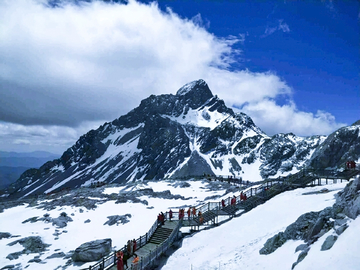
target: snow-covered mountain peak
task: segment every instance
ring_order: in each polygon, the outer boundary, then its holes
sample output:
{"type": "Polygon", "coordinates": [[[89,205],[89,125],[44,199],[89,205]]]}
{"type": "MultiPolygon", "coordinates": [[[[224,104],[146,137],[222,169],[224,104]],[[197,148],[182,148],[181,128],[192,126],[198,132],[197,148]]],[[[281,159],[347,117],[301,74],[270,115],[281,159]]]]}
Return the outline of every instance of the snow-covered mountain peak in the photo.
{"type": "MultiPolygon", "coordinates": [[[[205,88],[209,89],[208,86],[206,82],[202,79],[200,79],[188,83],[183,86],[177,91],[176,95],[181,96],[181,95],[185,95],[192,91],[196,91],[200,89],[201,88],[205,88]]],[[[210,92],[211,94],[211,91],[209,90],[210,92]]]]}
{"type": "MultiPolygon", "coordinates": [[[[227,176],[231,175],[252,181],[296,172],[301,169],[317,149],[327,149],[319,146],[324,142],[324,138],[318,136],[305,138],[298,137],[293,134],[280,134],[269,137],[244,113],[236,113],[225,105],[224,101],[213,95],[204,80],[196,80],[184,86],[175,94],[152,95],[141,101],[139,106],[110,123],[105,123],[96,130],[91,130],[83,136],[58,159],[46,163],[38,169],[28,170],[12,185],[8,188],[7,193],[16,198],[56,191],[65,188],[75,188],[97,181],[109,183],[121,183],[141,180],[199,176],[206,174],[227,176]]],[[[333,167],[340,161],[350,158],[357,161],[360,143],[358,126],[342,129],[330,137],[336,144],[339,157],[330,161],[333,167]],[[350,147],[352,155],[345,155],[350,147]],[[344,146],[341,142],[347,142],[344,146]]],[[[322,164],[327,158],[320,157],[322,164]]],[[[324,157],[329,154],[324,152],[324,157]]]]}

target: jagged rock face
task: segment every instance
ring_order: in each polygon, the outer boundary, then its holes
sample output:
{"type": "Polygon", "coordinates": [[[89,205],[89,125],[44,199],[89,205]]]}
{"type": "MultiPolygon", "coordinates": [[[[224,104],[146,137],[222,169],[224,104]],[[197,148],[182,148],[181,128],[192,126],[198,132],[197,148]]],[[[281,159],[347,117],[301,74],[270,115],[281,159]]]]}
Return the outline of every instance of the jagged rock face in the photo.
{"type": "Polygon", "coordinates": [[[358,160],[360,156],[360,120],[351,126],[341,128],[328,136],[328,137],[323,144],[312,157],[310,165],[315,168],[332,168],[341,166],[344,167],[347,161],[352,160],[358,160]]]}
{"type": "MultiPolygon", "coordinates": [[[[301,138],[291,134],[279,134],[269,137],[254,124],[250,117],[243,113],[236,113],[217,97],[213,95],[205,81],[199,80],[187,84],[178,90],[176,95],[169,94],[157,96],[153,95],[143,100],[137,108],[111,122],[103,124],[96,130],[92,130],[84,135],[58,159],[46,163],[38,169],[32,169],[25,172],[20,179],[8,188],[7,193],[12,194],[9,198],[16,198],[56,191],[66,188],[75,188],[98,181],[109,183],[120,183],[128,181],[197,176],[208,174],[242,177],[247,180],[254,181],[269,177],[296,172],[302,168],[326,137],[320,136],[301,138]],[[248,179],[246,175],[248,171],[252,178],[257,173],[256,178],[248,179]]],[[[338,138],[348,140],[348,135],[338,138]]],[[[357,154],[357,147],[353,152],[357,154]]],[[[354,131],[349,132],[355,136],[354,131]]],[[[320,149],[326,149],[326,145],[320,149]]]]}
{"type": "Polygon", "coordinates": [[[261,150],[260,157],[263,161],[262,165],[260,167],[262,177],[265,178],[276,174],[277,171],[283,172],[287,172],[291,171],[295,168],[299,171],[303,165],[302,161],[307,157],[311,156],[311,151],[315,149],[320,145],[324,138],[320,136],[315,136],[303,139],[298,137],[291,133],[288,134],[279,134],[275,135],[270,139],[266,140],[261,150]]]}

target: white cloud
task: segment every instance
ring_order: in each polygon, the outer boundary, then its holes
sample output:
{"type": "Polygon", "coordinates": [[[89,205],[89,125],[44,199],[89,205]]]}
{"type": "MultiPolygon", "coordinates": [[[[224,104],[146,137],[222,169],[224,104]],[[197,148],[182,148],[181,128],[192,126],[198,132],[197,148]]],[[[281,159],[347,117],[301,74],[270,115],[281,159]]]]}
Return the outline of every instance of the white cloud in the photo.
{"type": "Polygon", "coordinates": [[[284,23],[283,20],[279,20],[279,24],[278,29],[286,33],[286,32],[290,32],[290,28],[289,28],[288,24],[284,23]]]}
{"type": "Polygon", "coordinates": [[[268,36],[276,32],[277,31],[281,31],[285,33],[291,32],[290,31],[290,29],[287,23],[285,23],[283,19],[281,19],[277,21],[278,25],[273,27],[267,26],[264,33],[261,37],[263,38],[268,36]]]}
{"type": "Polygon", "coordinates": [[[60,126],[46,126],[38,125],[28,126],[17,124],[0,122],[0,149],[3,151],[9,151],[28,152],[40,150],[60,154],[73,144],[74,144],[79,137],[89,131],[89,130],[98,128],[101,123],[87,122],[83,122],[80,126],[76,128],[60,126]]]}
{"type": "MultiPolygon", "coordinates": [[[[243,35],[218,38],[206,30],[200,14],[191,19],[181,18],[170,10],[162,12],[155,3],[148,5],[131,0],[127,5],[109,4],[99,1],[79,5],[65,4],[60,8],[49,8],[44,0],[0,0],[0,98],[2,102],[0,109],[0,140],[3,145],[27,140],[32,146],[43,147],[68,148],[82,134],[101,123],[114,120],[137,106],[141,100],[152,94],[175,93],[185,83],[201,78],[205,79],[214,93],[225,100],[228,106],[246,106],[251,117],[256,117],[256,121],[260,127],[267,126],[267,116],[256,115],[256,110],[248,109],[257,107],[265,100],[285,96],[291,99],[292,89],[273,72],[255,73],[248,70],[230,71],[229,66],[241,57],[241,51],[233,49],[233,44],[245,41],[243,35]]],[[[311,115],[307,118],[311,128],[306,130],[311,135],[320,129],[314,123],[331,123],[330,119],[311,115]]],[[[272,129],[277,132],[288,130],[288,126],[273,122],[272,129]]],[[[281,20],[276,28],[285,32],[290,31],[289,27],[281,20]]],[[[305,114],[290,106],[289,109],[295,116],[305,114]]],[[[272,110],[282,112],[284,108],[273,103],[272,110]]],[[[293,132],[302,129],[299,122],[298,129],[293,132]]]]}
{"type": "Polygon", "coordinates": [[[274,100],[269,99],[265,99],[259,102],[248,104],[243,107],[242,111],[250,115],[256,124],[260,127],[267,133],[271,135],[278,133],[280,129],[282,133],[294,133],[299,136],[320,135],[326,135],[346,124],[337,123],[334,116],[329,113],[319,110],[315,115],[310,112],[299,111],[294,103],[290,102],[282,106],[277,105],[274,100]]]}

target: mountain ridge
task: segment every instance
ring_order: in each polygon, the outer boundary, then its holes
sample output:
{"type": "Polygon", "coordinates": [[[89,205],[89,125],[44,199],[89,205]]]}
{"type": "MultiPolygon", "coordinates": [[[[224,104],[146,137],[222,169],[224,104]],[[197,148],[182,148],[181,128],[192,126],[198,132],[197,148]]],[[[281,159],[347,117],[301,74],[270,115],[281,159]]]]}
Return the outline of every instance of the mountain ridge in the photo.
{"type": "MultiPolygon", "coordinates": [[[[25,172],[18,181],[9,187],[7,193],[15,197],[24,197],[38,193],[45,193],[64,188],[75,188],[89,185],[96,181],[111,183],[120,183],[139,180],[146,180],[176,177],[186,178],[206,174],[239,177],[254,181],[296,172],[308,165],[315,166],[314,159],[325,156],[320,154],[311,159],[314,154],[328,137],[324,136],[299,137],[291,133],[268,136],[244,113],[236,113],[225,105],[224,101],[213,95],[205,81],[200,79],[189,83],[180,88],[176,94],[151,95],[139,103],[141,104],[128,113],[81,136],[75,144],[64,152],[60,158],[46,163],[38,169],[25,172]]],[[[360,157],[359,151],[357,146],[348,158],[360,157]]],[[[355,136],[355,130],[353,141],[360,146],[359,135],[355,136]]],[[[339,166],[344,157],[332,160],[339,166]]],[[[347,144],[341,153],[346,153],[351,145],[347,144]]],[[[351,129],[358,130],[359,126],[355,125],[351,129]]],[[[350,127],[345,127],[341,132],[345,132],[350,127]]]]}

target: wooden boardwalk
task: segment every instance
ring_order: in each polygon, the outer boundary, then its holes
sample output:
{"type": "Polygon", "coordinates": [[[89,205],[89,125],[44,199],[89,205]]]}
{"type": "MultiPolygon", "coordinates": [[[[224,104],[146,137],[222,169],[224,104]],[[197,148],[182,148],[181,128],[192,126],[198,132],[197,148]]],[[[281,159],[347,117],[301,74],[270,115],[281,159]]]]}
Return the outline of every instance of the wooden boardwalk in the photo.
{"type": "MultiPolygon", "coordinates": [[[[135,252],[141,260],[141,259],[146,257],[150,254],[156,252],[156,249],[164,242],[177,226],[179,222],[180,221],[176,220],[171,221],[167,220],[164,225],[158,227],[151,238],[150,239],[148,243],[147,243],[142,247],[136,250],[135,252]]],[[[128,265],[130,270],[131,269],[135,269],[135,268],[132,262],[134,258],[133,256],[127,260],[128,265]]],[[[117,270],[116,265],[112,267],[106,269],[113,270],[117,270]]]]}
{"type": "MultiPolygon", "coordinates": [[[[243,194],[236,197],[228,198],[222,202],[209,202],[195,209],[197,213],[202,212],[202,219],[197,215],[189,217],[185,216],[182,220],[178,219],[178,212],[173,212],[173,220],[169,222],[169,212],[165,213],[166,220],[164,225],[159,226],[156,221],[147,234],[140,237],[137,241],[139,248],[135,252],[141,260],[137,266],[132,264],[133,257],[128,259],[128,263],[129,269],[139,270],[146,269],[152,269],[150,266],[165,252],[177,238],[180,227],[189,227],[199,230],[200,226],[210,226],[219,224],[218,219],[219,216],[226,216],[233,217],[242,214],[238,212],[249,211],[256,206],[285,191],[310,185],[321,185],[320,179],[326,179],[326,185],[329,179],[336,183],[335,179],[342,180],[348,180],[360,174],[359,170],[346,171],[336,175],[332,175],[327,172],[322,175],[308,171],[302,171],[296,174],[285,177],[274,179],[267,179],[255,187],[249,187],[241,192],[243,194]],[[243,195],[246,195],[245,200],[243,195]],[[233,198],[235,201],[231,202],[233,198]]],[[[116,265],[113,265],[115,260],[114,255],[109,255],[89,269],[94,270],[107,269],[116,270],[116,265]]]]}

